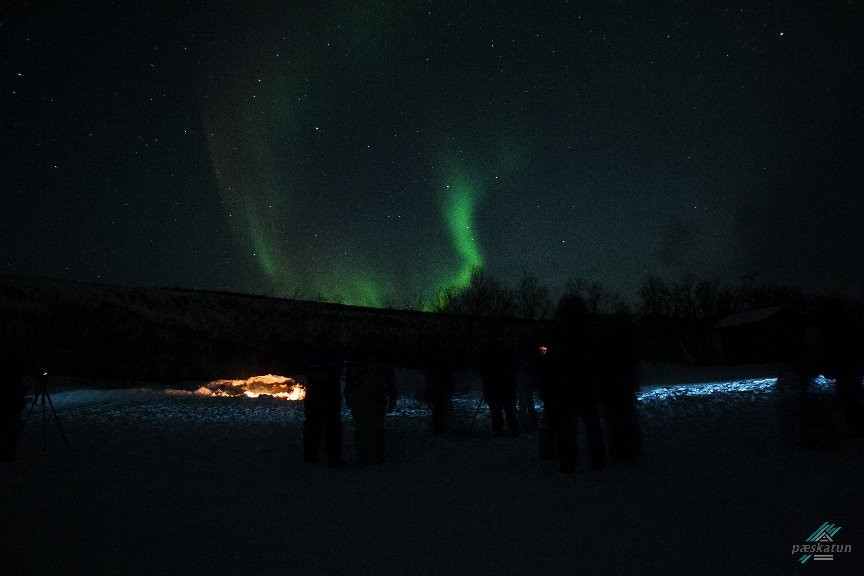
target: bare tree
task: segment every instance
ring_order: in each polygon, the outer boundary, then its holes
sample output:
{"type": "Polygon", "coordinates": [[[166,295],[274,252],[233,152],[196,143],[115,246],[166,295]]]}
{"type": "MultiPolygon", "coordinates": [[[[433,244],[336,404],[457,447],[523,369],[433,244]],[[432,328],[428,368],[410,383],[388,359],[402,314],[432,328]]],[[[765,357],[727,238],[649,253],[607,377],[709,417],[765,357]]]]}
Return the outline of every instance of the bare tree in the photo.
{"type": "Polygon", "coordinates": [[[575,278],[567,281],[562,297],[571,296],[578,296],[582,298],[589,312],[594,314],[601,313],[609,314],[630,313],[629,307],[623,298],[619,293],[609,289],[601,282],[597,280],[590,281],[582,278],[575,278]]]}
{"type": "Polygon", "coordinates": [[[407,309],[412,310],[422,311],[426,310],[429,303],[426,294],[422,289],[418,289],[410,296],[406,306],[407,309]]]}
{"type": "Polygon", "coordinates": [[[693,274],[688,273],[681,276],[679,280],[672,283],[671,290],[670,312],[672,317],[691,319],[696,317],[696,301],[694,293],[696,279],[693,274]]]}
{"type": "Polygon", "coordinates": [[[540,282],[536,276],[531,275],[526,272],[521,276],[515,295],[515,315],[519,317],[531,320],[548,318],[551,312],[552,306],[552,302],[548,288],[540,282]]]}
{"type": "Polygon", "coordinates": [[[439,296],[436,308],[438,312],[501,317],[513,316],[515,311],[513,291],[503,285],[496,279],[486,272],[483,267],[476,267],[472,271],[468,285],[464,287],[455,286],[447,288],[439,296]]]}
{"type": "Polygon", "coordinates": [[[693,294],[695,302],[696,315],[703,319],[713,319],[718,317],[723,311],[721,307],[721,283],[718,278],[702,279],[697,282],[693,290],[693,294]]]}
{"type": "Polygon", "coordinates": [[[663,280],[657,276],[649,275],[639,288],[640,308],[640,313],[646,316],[666,316],[670,315],[671,307],[671,292],[669,288],[663,280]]]}
{"type": "Polygon", "coordinates": [[[605,312],[610,300],[610,296],[601,282],[594,280],[586,287],[586,296],[585,300],[588,307],[589,312],[596,314],[597,313],[605,312]]]}

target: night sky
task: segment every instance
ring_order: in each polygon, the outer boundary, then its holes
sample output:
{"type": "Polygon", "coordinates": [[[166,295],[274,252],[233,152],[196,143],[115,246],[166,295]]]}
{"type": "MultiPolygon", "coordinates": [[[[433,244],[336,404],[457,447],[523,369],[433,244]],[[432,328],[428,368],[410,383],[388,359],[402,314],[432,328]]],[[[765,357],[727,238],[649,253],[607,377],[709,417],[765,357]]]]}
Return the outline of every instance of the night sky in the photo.
{"type": "Polygon", "coordinates": [[[35,0],[4,3],[0,13],[0,114],[3,162],[0,207],[0,273],[133,285],[213,289],[310,298],[322,295],[361,305],[404,305],[464,280],[477,264],[511,285],[526,271],[554,288],[575,277],[596,279],[629,297],[649,273],[672,280],[687,272],[735,283],[743,275],[812,290],[859,294],[864,288],[864,216],[862,142],[864,138],[864,12],[860,1],[794,2],[261,2],[211,1],[195,2],[69,2],[53,10],[35,0]]]}

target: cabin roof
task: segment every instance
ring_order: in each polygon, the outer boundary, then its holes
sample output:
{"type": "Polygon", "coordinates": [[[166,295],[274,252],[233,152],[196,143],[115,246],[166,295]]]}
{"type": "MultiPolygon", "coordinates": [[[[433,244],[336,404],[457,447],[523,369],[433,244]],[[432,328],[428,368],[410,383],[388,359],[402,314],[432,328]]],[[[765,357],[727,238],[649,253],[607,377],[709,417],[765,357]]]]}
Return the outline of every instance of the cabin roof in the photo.
{"type": "Polygon", "coordinates": [[[782,311],[790,311],[797,315],[802,315],[790,307],[785,305],[757,309],[736,313],[730,315],[725,317],[714,324],[714,329],[722,329],[761,323],[776,315],[782,311]]]}

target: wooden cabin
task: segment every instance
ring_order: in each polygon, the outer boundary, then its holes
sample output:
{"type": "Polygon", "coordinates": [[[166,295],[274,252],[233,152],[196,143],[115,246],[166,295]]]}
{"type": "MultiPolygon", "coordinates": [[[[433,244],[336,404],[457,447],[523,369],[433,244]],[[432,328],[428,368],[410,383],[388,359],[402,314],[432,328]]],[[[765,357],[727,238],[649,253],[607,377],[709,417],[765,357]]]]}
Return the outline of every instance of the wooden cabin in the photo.
{"type": "Polygon", "coordinates": [[[811,323],[810,318],[805,314],[789,306],[776,306],[735,313],[721,319],[713,327],[720,335],[722,359],[725,363],[732,364],[764,363],[782,361],[792,361],[800,359],[807,349],[807,331],[811,323]]]}

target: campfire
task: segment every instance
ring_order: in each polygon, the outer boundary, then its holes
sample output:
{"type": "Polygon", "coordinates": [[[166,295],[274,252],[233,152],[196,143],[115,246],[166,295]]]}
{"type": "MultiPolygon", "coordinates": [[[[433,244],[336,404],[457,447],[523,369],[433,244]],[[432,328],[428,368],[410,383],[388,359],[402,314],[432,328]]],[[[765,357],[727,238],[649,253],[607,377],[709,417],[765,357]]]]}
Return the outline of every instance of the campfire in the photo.
{"type": "Polygon", "coordinates": [[[207,396],[246,396],[252,398],[264,395],[295,401],[304,400],[306,392],[304,385],[289,377],[268,374],[263,376],[255,376],[245,380],[217,380],[209,382],[195,391],[195,394],[207,396]]]}

